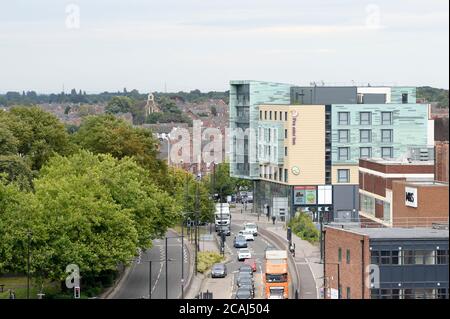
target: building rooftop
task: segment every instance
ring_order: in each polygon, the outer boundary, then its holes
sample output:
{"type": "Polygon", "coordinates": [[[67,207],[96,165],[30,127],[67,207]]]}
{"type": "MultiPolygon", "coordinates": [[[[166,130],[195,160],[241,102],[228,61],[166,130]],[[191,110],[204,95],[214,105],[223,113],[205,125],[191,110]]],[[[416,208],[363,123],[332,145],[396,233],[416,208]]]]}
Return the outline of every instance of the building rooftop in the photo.
{"type": "Polygon", "coordinates": [[[406,160],[400,160],[377,158],[366,158],[360,160],[371,162],[383,165],[434,165],[434,161],[430,160],[426,161],[413,160],[409,160],[405,159],[406,160]]]}
{"type": "Polygon", "coordinates": [[[365,228],[345,227],[344,225],[340,225],[343,227],[333,227],[331,228],[342,229],[347,231],[356,233],[370,237],[372,239],[449,239],[449,231],[444,229],[422,228],[365,228]]]}

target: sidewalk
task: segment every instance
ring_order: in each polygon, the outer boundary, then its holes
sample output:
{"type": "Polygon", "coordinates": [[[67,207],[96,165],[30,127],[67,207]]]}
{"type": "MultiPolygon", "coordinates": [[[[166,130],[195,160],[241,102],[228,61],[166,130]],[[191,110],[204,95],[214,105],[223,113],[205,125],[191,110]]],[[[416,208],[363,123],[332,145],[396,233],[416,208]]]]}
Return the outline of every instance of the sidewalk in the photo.
{"type": "MultiPolygon", "coordinates": [[[[323,266],[320,262],[320,250],[319,246],[313,245],[308,242],[301,239],[292,233],[292,241],[295,245],[296,249],[296,253],[294,258],[300,278],[300,299],[316,299],[320,298],[320,288],[323,284],[323,266]]],[[[241,212],[242,205],[238,204],[236,208],[231,209],[233,221],[236,222],[254,222],[260,227],[272,232],[285,241],[287,246],[287,233],[284,222],[277,222],[273,225],[272,221],[268,221],[266,216],[261,215],[258,222],[258,215],[253,213],[252,214],[251,206],[241,212]]]]}

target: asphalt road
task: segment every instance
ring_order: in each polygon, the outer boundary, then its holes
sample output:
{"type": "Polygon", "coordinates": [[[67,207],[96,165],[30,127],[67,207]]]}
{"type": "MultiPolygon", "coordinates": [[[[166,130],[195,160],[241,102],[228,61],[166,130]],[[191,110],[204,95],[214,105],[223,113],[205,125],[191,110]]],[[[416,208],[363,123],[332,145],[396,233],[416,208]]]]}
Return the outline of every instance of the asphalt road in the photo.
{"type": "MultiPolygon", "coordinates": [[[[270,244],[260,236],[256,236],[254,241],[248,241],[248,247],[251,251],[252,257],[256,262],[257,270],[254,274],[255,284],[255,299],[263,299],[263,286],[262,277],[265,270],[264,263],[264,250],[270,244]]],[[[243,229],[243,222],[232,222],[231,227],[231,235],[227,237],[225,246],[227,251],[230,253],[232,260],[231,262],[227,264],[227,268],[229,276],[233,276],[232,285],[232,296],[229,298],[234,298],[237,289],[236,282],[236,276],[238,272],[239,268],[245,262],[239,262],[237,259],[237,249],[233,247],[233,243],[234,237],[238,234],[239,230],[243,229]]]]}
{"type": "MultiPolygon", "coordinates": [[[[141,253],[140,257],[135,259],[129,274],[120,284],[115,294],[110,298],[115,299],[132,299],[149,298],[149,260],[152,260],[152,278],[151,283],[152,291],[151,295],[152,299],[166,299],[166,274],[165,251],[165,240],[161,239],[153,241],[153,248],[147,251],[141,253]]],[[[168,299],[177,299],[181,297],[181,273],[182,263],[181,238],[169,238],[167,247],[168,251],[167,276],[168,294],[168,299]]],[[[188,259],[188,250],[184,247],[184,273],[185,283],[190,270],[188,259]]],[[[167,237],[176,236],[175,232],[168,232],[167,237]]]]}

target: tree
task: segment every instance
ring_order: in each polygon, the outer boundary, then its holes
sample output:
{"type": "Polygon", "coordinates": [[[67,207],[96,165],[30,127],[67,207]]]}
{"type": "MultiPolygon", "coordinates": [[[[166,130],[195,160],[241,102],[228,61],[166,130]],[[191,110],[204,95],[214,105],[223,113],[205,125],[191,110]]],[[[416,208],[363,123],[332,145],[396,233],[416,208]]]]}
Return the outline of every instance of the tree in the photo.
{"type": "Polygon", "coordinates": [[[211,109],[211,113],[214,117],[217,116],[217,108],[215,106],[211,106],[210,111],[211,109]]]}
{"type": "Polygon", "coordinates": [[[199,191],[198,194],[199,220],[202,222],[208,222],[212,220],[215,208],[214,201],[211,199],[208,184],[200,181],[196,181],[193,175],[183,170],[176,168],[169,168],[169,176],[167,180],[166,188],[169,192],[171,196],[175,198],[177,202],[183,203],[182,211],[187,213],[186,217],[195,220],[197,193],[197,186],[199,191]]]}
{"type": "Polygon", "coordinates": [[[39,170],[48,159],[55,154],[61,154],[65,155],[70,154],[73,149],[70,143],[68,134],[65,129],[63,124],[53,115],[44,111],[37,107],[14,107],[9,112],[0,114],[0,119],[18,142],[17,145],[17,151],[30,166],[34,170],[39,170]]]}
{"type": "Polygon", "coordinates": [[[8,128],[6,124],[7,119],[5,113],[1,113],[1,110],[0,112],[0,155],[15,154],[17,154],[17,150],[19,142],[8,128]]]}
{"type": "Polygon", "coordinates": [[[33,173],[28,165],[20,156],[14,155],[0,155],[0,173],[6,174],[6,180],[10,183],[14,183],[22,190],[30,191],[33,190],[33,173]]]}
{"type": "Polygon", "coordinates": [[[105,112],[108,114],[126,113],[131,112],[132,107],[135,103],[134,100],[128,97],[124,96],[115,96],[110,100],[105,108],[105,112]]]}
{"type": "Polygon", "coordinates": [[[110,154],[117,159],[121,159],[125,157],[134,157],[136,161],[150,173],[153,179],[157,181],[163,186],[167,169],[166,163],[158,159],[159,151],[159,143],[153,136],[150,130],[135,128],[123,120],[118,119],[111,115],[103,115],[101,116],[89,116],[84,119],[78,131],[73,136],[74,142],[81,147],[96,154],[110,154]]]}
{"type": "Polygon", "coordinates": [[[145,248],[151,247],[151,240],[161,236],[179,219],[180,207],[173,198],[152,183],[148,173],[131,158],[116,159],[109,155],[95,155],[86,151],[82,151],[69,157],[55,156],[42,168],[39,178],[35,179],[35,193],[20,192],[16,185],[0,182],[0,272],[24,272],[26,268],[27,233],[31,230],[32,236],[31,242],[32,270],[33,275],[56,280],[65,280],[65,266],[73,263],[79,266],[83,277],[93,277],[116,270],[119,263],[129,264],[135,255],[138,247],[145,248]]]}

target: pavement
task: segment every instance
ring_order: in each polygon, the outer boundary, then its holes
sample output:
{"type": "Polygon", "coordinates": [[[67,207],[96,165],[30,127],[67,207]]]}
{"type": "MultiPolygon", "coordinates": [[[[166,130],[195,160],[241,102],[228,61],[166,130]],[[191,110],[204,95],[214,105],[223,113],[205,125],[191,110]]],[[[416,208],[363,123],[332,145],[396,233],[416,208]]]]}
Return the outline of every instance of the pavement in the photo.
{"type": "MultiPolygon", "coordinates": [[[[167,285],[167,295],[168,299],[177,299],[181,297],[181,273],[183,263],[183,269],[185,284],[192,267],[189,262],[189,249],[187,249],[188,241],[185,241],[183,256],[182,255],[181,238],[169,238],[167,247],[168,256],[167,269],[165,259],[166,255],[165,248],[165,239],[160,239],[154,240],[152,249],[141,252],[127,271],[127,273],[117,285],[108,298],[113,299],[134,299],[149,298],[150,285],[150,269],[149,260],[151,260],[151,299],[166,299],[166,283],[167,285]]],[[[169,237],[178,235],[174,232],[170,230],[167,235],[169,237]]]]}
{"type": "MultiPolygon", "coordinates": [[[[299,276],[300,284],[299,295],[300,299],[316,299],[320,298],[320,289],[323,285],[323,266],[320,262],[320,249],[318,245],[314,245],[300,238],[293,233],[292,234],[292,241],[295,245],[296,248],[294,260],[296,265],[299,276]]],[[[258,215],[253,213],[251,205],[248,205],[247,210],[242,209],[243,205],[238,204],[236,208],[231,209],[232,215],[232,221],[235,223],[254,222],[260,227],[272,233],[277,236],[287,244],[288,244],[286,227],[284,222],[277,222],[273,226],[272,220],[268,221],[266,216],[261,215],[258,221],[258,215]]]]}

